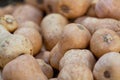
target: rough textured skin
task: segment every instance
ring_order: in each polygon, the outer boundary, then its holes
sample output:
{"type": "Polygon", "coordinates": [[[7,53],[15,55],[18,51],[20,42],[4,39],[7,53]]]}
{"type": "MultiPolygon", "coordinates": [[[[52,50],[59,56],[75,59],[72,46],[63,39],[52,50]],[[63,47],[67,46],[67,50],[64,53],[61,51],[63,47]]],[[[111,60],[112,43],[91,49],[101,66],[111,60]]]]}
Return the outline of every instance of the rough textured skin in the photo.
{"type": "Polygon", "coordinates": [[[44,75],[42,71],[39,67],[39,65],[36,60],[35,58],[34,60],[34,57],[27,54],[28,55],[22,55],[10,62],[4,67],[3,71],[2,76],[4,80],[48,80],[46,76],[44,75]]]}
{"type": "Polygon", "coordinates": [[[2,67],[2,68],[9,62],[15,58],[22,54],[29,54],[33,55],[33,48],[31,43],[28,39],[23,36],[19,35],[11,35],[5,38],[5,39],[0,42],[0,67],[2,67]]]}
{"type": "Polygon", "coordinates": [[[59,66],[60,70],[65,66],[69,65],[70,64],[84,64],[85,65],[92,70],[96,61],[93,55],[89,50],[83,49],[84,50],[76,49],[72,49],[68,51],[64,54],[64,55],[60,61],[60,62],[59,66]]]}
{"type": "Polygon", "coordinates": [[[43,7],[44,0],[25,0],[26,3],[32,5],[41,9],[42,10],[44,10],[44,5],[43,7]]]}
{"type": "Polygon", "coordinates": [[[41,29],[39,25],[32,21],[27,21],[18,26],[21,27],[25,27],[30,28],[28,27],[33,28],[35,29],[41,33],[41,29]]]}
{"type": "Polygon", "coordinates": [[[14,17],[10,15],[3,15],[5,16],[1,16],[0,19],[0,24],[4,26],[9,32],[13,32],[18,28],[18,24],[14,17]]]}
{"type": "Polygon", "coordinates": [[[48,64],[47,64],[41,59],[36,59],[39,64],[40,67],[42,71],[47,77],[49,79],[53,77],[53,71],[52,67],[48,64]]]}
{"type": "Polygon", "coordinates": [[[42,12],[38,9],[32,6],[28,5],[24,5],[19,7],[14,11],[13,15],[19,24],[20,24],[26,21],[32,21],[38,24],[39,24],[42,18],[42,12]],[[19,14],[19,15],[18,16],[18,14],[19,14]]]}
{"type": "Polygon", "coordinates": [[[72,19],[70,18],[75,18],[81,16],[82,16],[86,13],[88,8],[90,5],[92,1],[93,0],[58,0],[58,4],[57,9],[58,12],[66,17],[72,19]]]}
{"type": "Polygon", "coordinates": [[[35,56],[36,59],[40,59],[44,60],[48,65],[50,61],[50,52],[48,51],[44,51],[42,52],[41,52],[35,56]]]}
{"type": "Polygon", "coordinates": [[[51,80],[59,80],[56,78],[50,78],[52,79],[48,79],[51,80]]]}
{"type": "Polygon", "coordinates": [[[32,44],[33,48],[33,54],[36,55],[40,50],[42,46],[42,36],[41,35],[36,29],[28,27],[20,27],[22,28],[18,28],[14,33],[15,34],[23,35],[24,36],[30,40],[32,44]]]}
{"type": "Polygon", "coordinates": [[[68,22],[66,18],[59,14],[51,14],[47,16],[42,20],[41,25],[41,29],[45,44],[45,46],[47,50],[51,50],[57,43],[60,39],[61,34],[66,24],[67,26],[68,22]]]}
{"type": "Polygon", "coordinates": [[[50,63],[52,66],[53,67],[57,69],[59,69],[59,62],[60,60],[63,56],[65,52],[71,49],[77,49],[75,48],[79,49],[78,48],[82,49],[87,47],[91,38],[91,35],[89,31],[83,26],[79,24],[72,23],[67,25],[66,26],[63,31],[61,35],[62,35],[60,41],[58,43],[51,51],[50,63]]]}
{"type": "Polygon", "coordinates": [[[101,18],[106,17],[118,19],[120,20],[120,0],[100,0],[96,3],[95,10],[95,11],[98,17],[103,17],[101,18]],[[109,5],[109,6],[108,7],[108,5],[109,5]]]}
{"type": "Polygon", "coordinates": [[[44,7],[46,12],[49,13],[56,13],[57,12],[57,8],[56,7],[58,4],[58,0],[44,0],[44,7]]]}
{"type": "Polygon", "coordinates": [[[93,72],[93,74],[95,78],[95,80],[119,80],[120,78],[120,74],[119,76],[120,72],[120,61],[119,63],[120,59],[120,54],[115,52],[110,52],[104,55],[99,59],[95,65],[93,72]]]}
{"type": "Polygon", "coordinates": [[[89,16],[96,17],[97,16],[95,10],[95,6],[98,1],[99,0],[93,0],[90,7],[89,8],[87,12],[88,17],[89,16]]]}
{"type": "Polygon", "coordinates": [[[119,32],[120,30],[120,21],[116,21],[118,20],[108,18],[100,19],[92,17],[88,17],[84,16],[86,17],[81,17],[75,20],[75,23],[78,23],[84,25],[91,33],[92,35],[96,30],[104,28],[108,28],[115,31],[115,32],[119,32]]]}
{"type": "Polygon", "coordinates": [[[83,65],[74,64],[76,65],[72,64],[70,65],[68,65],[63,68],[60,72],[58,76],[58,80],[87,80],[90,79],[88,80],[93,80],[93,76],[92,73],[89,68],[83,65]]]}
{"type": "Polygon", "coordinates": [[[109,52],[113,52],[111,51],[116,52],[120,52],[120,37],[117,35],[118,34],[113,31],[109,29],[100,29],[94,33],[91,39],[90,44],[90,48],[92,52],[93,52],[95,56],[99,58],[100,57],[106,53],[109,52]]]}

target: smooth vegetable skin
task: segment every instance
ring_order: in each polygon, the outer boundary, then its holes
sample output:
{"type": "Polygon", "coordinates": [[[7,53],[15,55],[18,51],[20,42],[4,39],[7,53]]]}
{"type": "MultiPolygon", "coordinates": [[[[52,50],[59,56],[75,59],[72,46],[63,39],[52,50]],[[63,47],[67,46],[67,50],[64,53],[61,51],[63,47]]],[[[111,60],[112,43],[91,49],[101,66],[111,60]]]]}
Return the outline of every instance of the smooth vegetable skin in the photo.
{"type": "Polygon", "coordinates": [[[120,62],[119,64],[120,58],[120,54],[116,52],[111,52],[107,53],[100,58],[95,65],[93,72],[93,73],[95,80],[119,80],[120,78],[119,74],[120,72],[120,62]]]}
{"type": "Polygon", "coordinates": [[[75,48],[79,49],[77,48],[83,49],[87,47],[91,38],[91,34],[90,33],[84,26],[79,24],[72,23],[67,25],[66,25],[61,35],[61,39],[60,40],[57,44],[51,51],[50,63],[52,66],[53,67],[57,69],[59,69],[59,63],[60,59],[64,56],[65,52],[69,50],[70,49],[74,49],[72,48],[77,49],[75,48]]]}
{"type": "Polygon", "coordinates": [[[22,55],[13,60],[6,65],[3,70],[2,75],[3,79],[6,80],[48,80],[46,76],[44,75],[42,71],[39,67],[39,65],[34,57],[30,55],[26,54],[27,55],[22,55]]]}

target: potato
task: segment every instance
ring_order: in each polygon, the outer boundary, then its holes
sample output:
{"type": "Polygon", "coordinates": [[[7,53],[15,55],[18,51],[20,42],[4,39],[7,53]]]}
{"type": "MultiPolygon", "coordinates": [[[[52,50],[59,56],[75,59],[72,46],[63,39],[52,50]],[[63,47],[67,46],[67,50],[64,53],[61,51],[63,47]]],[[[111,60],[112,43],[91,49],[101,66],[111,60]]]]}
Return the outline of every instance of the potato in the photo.
{"type": "Polygon", "coordinates": [[[59,69],[59,62],[61,58],[62,58],[66,51],[67,51],[74,48],[75,49],[79,49],[77,48],[83,49],[87,47],[91,38],[91,34],[90,33],[84,26],[79,24],[72,23],[67,25],[66,25],[61,35],[61,39],[60,40],[56,45],[51,51],[50,63],[52,66],[53,67],[57,69],[59,69]]]}
{"type": "Polygon", "coordinates": [[[2,78],[2,71],[0,69],[0,80],[4,80],[2,78]]]}
{"type": "Polygon", "coordinates": [[[44,51],[42,52],[41,52],[35,56],[36,59],[40,59],[44,60],[48,65],[50,61],[50,52],[48,51],[44,51]]]}
{"type": "Polygon", "coordinates": [[[65,54],[60,61],[59,67],[61,71],[62,67],[63,69],[65,65],[66,66],[70,64],[80,64],[80,65],[84,64],[85,65],[92,70],[96,61],[94,57],[90,51],[85,49],[82,50],[78,49],[70,49],[72,50],[68,50],[65,54]]]}
{"type": "Polygon", "coordinates": [[[13,60],[6,65],[3,70],[2,76],[4,80],[48,80],[46,76],[44,75],[42,71],[39,67],[39,65],[35,59],[30,55],[26,54],[27,55],[22,55],[13,60]]]}
{"type": "Polygon", "coordinates": [[[120,21],[118,21],[114,19],[107,18],[101,19],[92,17],[88,17],[84,16],[85,17],[81,17],[75,20],[75,23],[78,23],[84,25],[91,33],[92,35],[96,30],[104,28],[108,28],[115,31],[115,32],[119,32],[120,30],[120,21]]]}
{"type": "Polygon", "coordinates": [[[18,28],[18,24],[14,17],[10,15],[5,15],[1,17],[0,18],[0,24],[4,26],[9,32],[13,32],[18,28]]]}
{"type": "Polygon", "coordinates": [[[36,29],[28,27],[20,27],[22,28],[18,28],[14,33],[15,34],[23,35],[24,36],[30,40],[32,44],[33,48],[33,55],[36,55],[40,50],[42,46],[42,39],[41,35],[36,29]]]}
{"type": "Polygon", "coordinates": [[[27,22],[23,22],[20,26],[19,24],[19,27],[25,27],[30,28],[28,27],[33,28],[35,29],[41,33],[41,29],[39,25],[32,21],[25,21],[27,22]]]}
{"type": "Polygon", "coordinates": [[[60,72],[58,76],[58,80],[93,80],[93,76],[92,73],[89,68],[83,65],[81,65],[75,64],[77,65],[72,64],[71,65],[65,66],[60,72]]]}
{"type": "Polygon", "coordinates": [[[105,17],[112,18],[120,20],[120,14],[119,16],[120,12],[120,8],[119,10],[120,4],[120,0],[100,0],[96,3],[95,10],[95,11],[98,17],[105,18],[105,17]],[[108,5],[109,5],[109,6],[108,7],[108,5]]]}
{"type": "Polygon", "coordinates": [[[41,29],[43,37],[45,44],[46,49],[50,51],[57,43],[60,39],[61,34],[66,24],[67,26],[68,22],[66,18],[59,14],[53,14],[55,13],[51,14],[47,16],[42,20],[41,25],[41,29]]]}
{"type": "Polygon", "coordinates": [[[89,16],[96,17],[97,16],[95,11],[95,7],[96,3],[100,0],[93,0],[90,7],[89,8],[87,12],[88,17],[89,16]]]}
{"type": "Polygon", "coordinates": [[[38,24],[39,24],[42,18],[42,12],[38,9],[32,6],[28,5],[24,5],[19,7],[14,11],[13,15],[19,24],[19,25],[24,22],[28,21],[32,21],[38,24]]]}
{"type": "Polygon", "coordinates": [[[11,35],[9,36],[5,38],[3,38],[5,39],[0,42],[0,67],[2,67],[2,68],[9,62],[15,58],[22,54],[29,54],[33,55],[33,49],[32,44],[28,39],[21,35],[11,35]]]}
{"type": "Polygon", "coordinates": [[[113,31],[109,29],[100,29],[96,31],[93,35],[90,42],[90,48],[91,50],[97,58],[101,57],[103,55],[108,52],[113,52],[111,51],[116,52],[120,52],[120,37],[117,35],[118,34],[113,31]]]}
{"type": "Polygon", "coordinates": [[[56,13],[57,12],[57,8],[56,7],[58,4],[58,0],[44,0],[44,4],[43,4],[46,12],[49,13],[56,13]]]}
{"type": "Polygon", "coordinates": [[[120,78],[119,74],[120,72],[120,62],[119,64],[120,58],[120,54],[116,52],[110,52],[108,53],[107,53],[100,58],[95,65],[93,72],[93,74],[95,78],[95,80],[119,80],[120,78]]]}
{"type": "Polygon", "coordinates": [[[48,79],[51,80],[59,80],[56,78],[50,78],[52,79],[48,79]]]}
{"type": "Polygon", "coordinates": [[[74,0],[58,0],[58,6],[56,7],[58,12],[66,17],[70,19],[76,18],[84,15],[87,11],[87,10],[89,7],[92,1],[93,0],[76,0],[78,1],[74,0]]]}
{"type": "Polygon", "coordinates": [[[47,64],[41,59],[36,59],[39,64],[40,67],[42,71],[47,77],[49,79],[53,77],[53,71],[52,67],[48,64],[47,64]]]}
{"type": "Polygon", "coordinates": [[[32,5],[41,9],[42,10],[44,10],[44,5],[43,7],[44,0],[25,0],[25,3],[32,5]]]}

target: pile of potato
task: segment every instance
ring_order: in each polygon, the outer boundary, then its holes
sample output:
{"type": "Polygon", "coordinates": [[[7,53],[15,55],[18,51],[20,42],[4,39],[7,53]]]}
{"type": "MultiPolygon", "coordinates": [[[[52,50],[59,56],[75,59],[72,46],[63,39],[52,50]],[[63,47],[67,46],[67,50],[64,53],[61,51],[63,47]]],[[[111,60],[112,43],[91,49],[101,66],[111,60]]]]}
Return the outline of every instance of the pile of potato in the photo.
{"type": "Polygon", "coordinates": [[[15,5],[9,5],[0,9],[0,80],[120,80],[120,53],[119,55],[120,49],[120,0],[25,0],[23,4],[15,5]]]}

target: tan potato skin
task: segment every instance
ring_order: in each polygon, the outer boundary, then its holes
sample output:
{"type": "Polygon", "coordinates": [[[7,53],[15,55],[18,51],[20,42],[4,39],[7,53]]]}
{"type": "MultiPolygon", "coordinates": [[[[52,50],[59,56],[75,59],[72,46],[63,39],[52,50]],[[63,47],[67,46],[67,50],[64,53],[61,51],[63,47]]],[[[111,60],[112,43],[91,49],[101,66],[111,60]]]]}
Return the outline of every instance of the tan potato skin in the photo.
{"type": "Polygon", "coordinates": [[[21,27],[25,27],[30,28],[28,27],[33,28],[35,29],[41,33],[41,29],[39,25],[32,21],[27,21],[18,26],[21,27]]]}
{"type": "Polygon", "coordinates": [[[87,11],[87,10],[89,7],[92,1],[93,0],[58,0],[58,2],[57,11],[61,14],[70,19],[76,18],[84,15],[87,11]]]}
{"type": "Polygon", "coordinates": [[[48,79],[51,80],[59,80],[56,78],[50,78],[52,79],[48,79]]]}
{"type": "Polygon", "coordinates": [[[36,59],[39,64],[40,67],[42,71],[47,77],[49,79],[53,77],[53,71],[52,67],[48,64],[43,61],[45,60],[40,59],[36,59]]]}
{"type": "Polygon", "coordinates": [[[18,24],[14,17],[11,15],[3,15],[5,16],[1,16],[0,19],[0,24],[4,26],[9,32],[13,32],[18,28],[18,24]]]}
{"type": "Polygon", "coordinates": [[[41,59],[44,60],[48,65],[50,62],[50,52],[48,51],[45,51],[41,52],[34,57],[37,59],[41,59]]]}
{"type": "Polygon", "coordinates": [[[42,71],[39,67],[39,65],[35,59],[34,60],[33,56],[29,55],[22,55],[20,56],[7,64],[4,68],[3,71],[2,76],[4,80],[48,80],[46,76],[44,75],[42,71]]]}
{"type": "Polygon", "coordinates": [[[58,80],[89,80],[87,79],[92,80],[93,80],[93,76],[91,70],[87,67],[83,65],[74,64],[76,65],[72,64],[70,65],[68,65],[63,68],[60,72],[58,76],[58,80]]]}
{"type": "Polygon", "coordinates": [[[93,35],[90,42],[90,48],[91,50],[97,58],[101,57],[103,55],[108,52],[113,52],[111,51],[115,52],[119,52],[120,50],[120,37],[117,35],[118,34],[113,31],[109,29],[100,29],[96,31],[93,35]]]}
{"type": "Polygon", "coordinates": [[[44,5],[43,7],[44,0],[25,0],[25,3],[32,5],[42,10],[44,10],[44,5]]]}
{"type": "Polygon", "coordinates": [[[19,6],[14,12],[13,15],[19,24],[19,25],[24,22],[28,21],[32,21],[38,24],[40,24],[42,17],[42,12],[38,9],[30,5],[21,5],[23,6],[19,6]],[[19,14],[19,15],[18,16],[18,14],[19,14]]]}
{"type": "Polygon", "coordinates": [[[25,38],[24,36],[18,35],[11,35],[5,38],[5,39],[1,41],[0,46],[0,67],[2,68],[9,62],[15,58],[22,54],[28,54],[33,55],[33,50],[32,43],[28,40],[30,39],[25,38]]]}
{"type": "Polygon", "coordinates": [[[120,0],[100,0],[96,3],[95,10],[95,11],[98,17],[105,18],[105,17],[112,18],[120,20],[120,14],[119,16],[120,12],[120,8],[119,10],[120,4],[120,0]],[[108,7],[108,5],[109,5],[109,6],[108,7]]]}
{"type": "Polygon", "coordinates": [[[68,24],[68,20],[64,17],[62,15],[53,13],[54,14],[51,14],[47,16],[42,20],[41,25],[41,29],[43,37],[45,44],[46,49],[50,51],[57,43],[60,39],[61,34],[66,24],[67,25],[68,24]]]}
{"type": "Polygon", "coordinates": [[[58,0],[44,0],[44,6],[45,10],[48,14],[51,13],[57,13],[57,8],[56,7],[58,4],[58,0]]]}
{"type": "Polygon", "coordinates": [[[95,78],[95,80],[119,80],[120,78],[120,74],[119,76],[120,72],[120,62],[119,64],[120,58],[120,54],[116,52],[111,52],[107,53],[100,58],[95,65],[93,72],[93,74],[95,78]]]}
{"type": "Polygon", "coordinates": [[[84,16],[84,17],[77,18],[75,21],[75,23],[78,23],[83,25],[89,30],[92,35],[96,30],[104,28],[108,28],[115,31],[115,32],[119,32],[120,30],[120,21],[114,19],[108,18],[101,19],[97,18],[84,16]]]}
{"type": "Polygon", "coordinates": [[[28,27],[20,27],[22,28],[18,28],[14,33],[15,34],[23,35],[24,36],[30,40],[33,46],[33,54],[36,55],[40,50],[42,46],[42,39],[41,35],[36,29],[28,27]]]}
{"type": "Polygon", "coordinates": [[[66,66],[70,64],[82,64],[86,65],[89,69],[93,70],[94,65],[96,61],[93,55],[89,50],[85,49],[82,50],[78,49],[70,49],[72,50],[68,50],[64,55],[60,61],[59,67],[60,71],[63,67],[64,69],[64,66],[66,66]]]}
{"type": "Polygon", "coordinates": [[[87,47],[91,38],[91,35],[87,29],[83,26],[79,24],[72,23],[67,25],[66,26],[63,31],[62,34],[61,38],[57,45],[51,50],[50,63],[52,66],[53,67],[57,69],[59,69],[59,62],[61,58],[62,58],[64,54],[67,50],[72,49],[78,48],[82,49],[87,47]]]}

